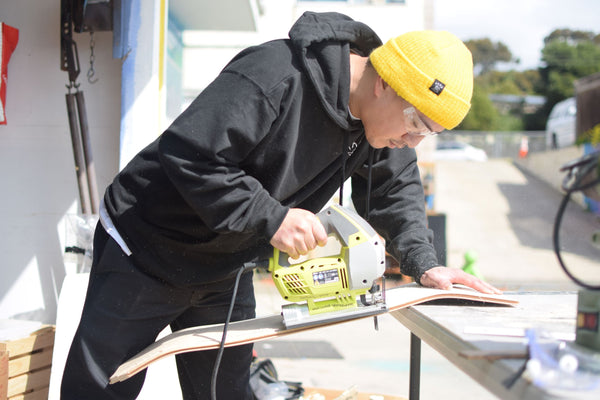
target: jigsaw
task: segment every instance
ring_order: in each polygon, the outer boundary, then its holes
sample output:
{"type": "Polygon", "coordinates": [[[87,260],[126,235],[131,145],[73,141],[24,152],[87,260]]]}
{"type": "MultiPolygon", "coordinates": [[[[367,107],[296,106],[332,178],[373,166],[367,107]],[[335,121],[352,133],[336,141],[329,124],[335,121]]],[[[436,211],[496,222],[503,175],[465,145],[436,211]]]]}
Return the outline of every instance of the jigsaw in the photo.
{"type": "Polygon", "coordinates": [[[285,326],[289,329],[307,326],[325,321],[335,322],[363,316],[377,315],[387,311],[385,300],[385,284],[383,278],[385,270],[385,242],[368,223],[353,210],[337,205],[332,205],[316,215],[325,228],[329,236],[333,236],[340,242],[340,253],[328,256],[312,258],[296,263],[290,263],[289,255],[274,248],[273,256],[269,261],[269,269],[276,287],[283,298],[293,303],[282,306],[282,313],[285,326]],[[382,277],[381,286],[376,282],[382,277]]]}

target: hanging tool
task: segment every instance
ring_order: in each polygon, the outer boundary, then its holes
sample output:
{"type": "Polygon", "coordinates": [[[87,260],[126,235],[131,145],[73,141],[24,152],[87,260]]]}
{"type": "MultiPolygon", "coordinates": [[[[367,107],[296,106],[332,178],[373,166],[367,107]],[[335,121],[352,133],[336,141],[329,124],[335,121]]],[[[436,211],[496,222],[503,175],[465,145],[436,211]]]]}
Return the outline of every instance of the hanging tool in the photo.
{"type": "Polygon", "coordinates": [[[269,265],[273,280],[279,292],[284,299],[296,303],[285,304],[281,310],[286,328],[308,326],[316,322],[329,321],[341,321],[360,316],[375,316],[388,310],[384,298],[385,289],[375,282],[385,273],[385,242],[367,222],[354,211],[334,204],[317,215],[329,235],[339,239],[341,246],[339,254],[311,259],[295,264],[290,264],[288,255],[275,249],[269,265]]]}
{"type": "Polygon", "coordinates": [[[73,40],[74,5],[71,0],[61,0],[61,70],[68,71],[69,81],[67,87],[66,102],[74,156],[81,206],[82,214],[97,214],[99,209],[99,198],[96,180],[95,167],[93,161],[87,116],[83,92],[79,90],[79,84],[76,83],[80,70],[76,41],[73,40]],[[71,93],[74,88],[75,92],[71,93]]]}

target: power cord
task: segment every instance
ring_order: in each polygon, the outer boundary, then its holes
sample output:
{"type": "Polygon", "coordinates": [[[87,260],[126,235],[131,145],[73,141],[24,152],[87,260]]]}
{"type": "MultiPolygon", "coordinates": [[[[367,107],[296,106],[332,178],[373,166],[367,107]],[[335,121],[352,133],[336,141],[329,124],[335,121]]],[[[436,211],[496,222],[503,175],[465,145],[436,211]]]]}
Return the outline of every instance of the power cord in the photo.
{"type": "Polygon", "coordinates": [[[237,294],[240,279],[243,273],[246,271],[254,269],[264,265],[263,263],[257,262],[247,262],[238,270],[236,277],[229,309],[223,329],[222,337],[215,362],[211,379],[211,400],[217,400],[216,393],[216,388],[218,372],[222,358],[225,346],[228,328],[231,318],[237,294]]]}
{"type": "Polygon", "coordinates": [[[561,202],[555,219],[553,233],[553,239],[554,251],[561,267],[568,277],[574,282],[584,288],[590,290],[600,290],[600,285],[591,285],[582,281],[573,275],[568,269],[561,256],[559,234],[563,215],[570,200],[572,193],[579,191],[585,191],[600,183],[600,173],[598,173],[595,179],[587,180],[592,173],[593,169],[598,168],[598,158],[600,158],[600,153],[592,153],[570,163],[562,167],[560,171],[568,171],[568,174],[564,180],[562,186],[566,193],[561,202]]]}
{"type": "Polygon", "coordinates": [[[584,288],[590,290],[600,290],[600,285],[591,285],[582,281],[576,277],[570,272],[562,258],[560,250],[560,242],[559,237],[560,227],[563,215],[566,208],[570,200],[571,194],[573,192],[567,192],[562,201],[559,207],[554,224],[553,239],[554,251],[561,267],[568,277],[574,282],[584,288]]]}

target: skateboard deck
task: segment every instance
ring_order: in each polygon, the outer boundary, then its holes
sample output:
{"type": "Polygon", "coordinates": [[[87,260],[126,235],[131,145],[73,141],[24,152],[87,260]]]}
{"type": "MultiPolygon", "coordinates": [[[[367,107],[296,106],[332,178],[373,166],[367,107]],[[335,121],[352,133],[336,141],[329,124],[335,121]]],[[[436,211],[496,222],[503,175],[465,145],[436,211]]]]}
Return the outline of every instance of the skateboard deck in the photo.
{"type": "MultiPolygon", "coordinates": [[[[126,380],[146,368],[154,362],[168,356],[188,352],[218,349],[221,342],[224,324],[217,324],[189,328],[175,332],[160,339],[129,360],[122,364],[110,378],[110,384],[126,380]]],[[[512,306],[518,303],[516,301],[501,295],[487,295],[465,287],[456,287],[451,290],[441,290],[422,287],[413,283],[386,290],[385,299],[389,312],[435,300],[451,299],[472,301],[483,304],[491,304],[512,306]]],[[[342,321],[324,321],[314,325],[292,328],[285,328],[282,315],[268,316],[234,322],[229,323],[226,339],[225,347],[236,346],[288,335],[295,333],[369,317],[359,315],[355,318],[342,321]]]]}

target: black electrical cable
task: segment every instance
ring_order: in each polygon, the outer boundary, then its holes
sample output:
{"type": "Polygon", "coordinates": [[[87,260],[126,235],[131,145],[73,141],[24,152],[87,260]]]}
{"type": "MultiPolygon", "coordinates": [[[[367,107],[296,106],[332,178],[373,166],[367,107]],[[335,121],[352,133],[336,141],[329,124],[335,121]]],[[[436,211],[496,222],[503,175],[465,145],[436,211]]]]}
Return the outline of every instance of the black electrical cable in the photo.
{"type": "Polygon", "coordinates": [[[236,298],[240,279],[244,271],[253,269],[262,265],[259,263],[250,262],[244,264],[238,271],[236,277],[229,309],[223,329],[223,333],[215,362],[213,367],[213,371],[211,379],[211,399],[216,400],[216,387],[218,372],[223,354],[225,345],[228,327],[230,322],[236,298]]]}
{"type": "Polygon", "coordinates": [[[584,288],[590,290],[600,290],[600,285],[591,285],[584,282],[576,277],[569,271],[560,254],[560,241],[559,239],[560,227],[563,215],[570,200],[572,192],[579,190],[584,190],[600,183],[600,179],[580,187],[576,188],[576,190],[571,190],[567,191],[560,205],[555,219],[553,233],[553,240],[554,250],[561,267],[568,277],[574,282],[584,288]]]}

